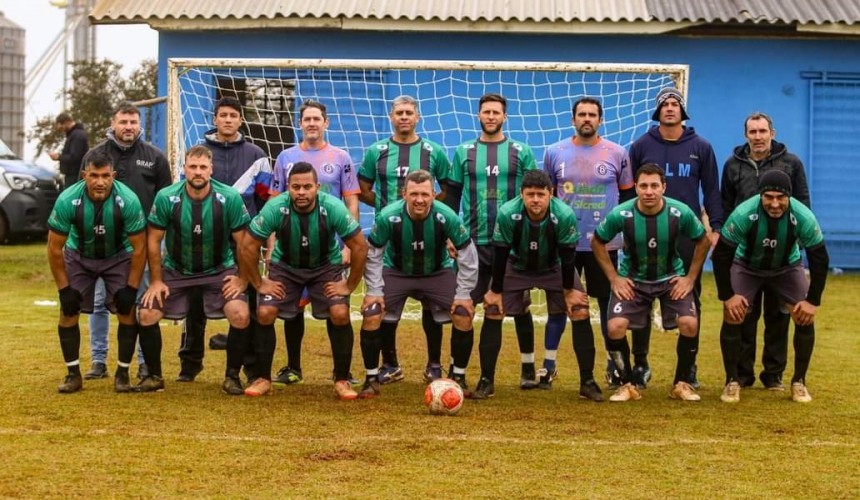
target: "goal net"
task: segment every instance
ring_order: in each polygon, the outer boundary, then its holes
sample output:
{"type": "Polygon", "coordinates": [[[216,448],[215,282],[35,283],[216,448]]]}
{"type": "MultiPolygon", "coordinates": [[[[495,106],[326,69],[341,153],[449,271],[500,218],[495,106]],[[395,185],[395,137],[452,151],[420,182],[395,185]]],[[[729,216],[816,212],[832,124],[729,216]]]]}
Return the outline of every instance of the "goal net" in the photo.
{"type": "MultiPolygon", "coordinates": [[[[573,134],[571,106],[581,96],[599,97],[605,110],[600,135],[626,147],[648,130],[657,92],[670,84],[686,93],[688,69],[687,65],[491,62],[273,59],[170,59],[168,65],[167,152],[172,164],[179,170],[186,149],[202,140],[204,133],[213,127],[213,104],[223,96],[237,97],[244,106],[243,134],[269,154],[273,163],[279,152],[302,141],[297,112],[303,101],[314,98],[326,105],[330,122],[327,141],[349,152],[356,169],[369,145],[392,134],[388,114],[393,98],[406,94],[417,99],[420,109],[419,134],[444,146],[451,158],[457,145],[478,136],[477,104],[481,94],[497,92],[508,98],[506,134],[533,147],[540,168],[546,147],[573,134]]],[[[365,228],[372,226],[373,208],[361,205],[361,225],[365,228]]],[[[534,317],[546,315],[542,295],[535,295],[534,317]]],[[[403,317],[420,318],[419,305],[411,302],[403,317]]],[[[353,299],[354,310],[361,301],[353,299]]]]}

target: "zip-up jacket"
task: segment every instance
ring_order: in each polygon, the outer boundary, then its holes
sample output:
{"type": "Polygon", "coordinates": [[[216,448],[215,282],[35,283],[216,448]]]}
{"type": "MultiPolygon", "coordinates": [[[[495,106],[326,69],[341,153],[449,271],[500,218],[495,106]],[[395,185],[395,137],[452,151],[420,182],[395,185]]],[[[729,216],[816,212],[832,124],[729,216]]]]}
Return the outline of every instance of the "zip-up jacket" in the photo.
{"type": "Polygon", "coordinates": [[[220,182],[234,187],[241,195],[244,203],[250,215],[255,216],[265,203],[268,198],[270,184],[273,172],[269,158],[259,146],[245,140],[244,134],[239,133],[238,140],[231,142],[218,142],[217,137],[217,129],[212,129],[205,133],[203,144],[211,150],[213,166],[212,177],[220,182]]]}
{"type": "Polygon", "coordinates": [[[749,157],[750,150],[747,143],[736,147],[731,157],[727,159],[724,165],[722,177],[722,205],[725,213],[729,214],[742,202],[758,193],[758,179],[761,174],[770,170],[782,170],[790,177],[792,184],[792,196],[811,209],[811,203],[808,185],[803,164],[798,157],[788,152],[785,145],[776,141],[771,141],[771,154],[766,158],[758,163],[749,157]]]}

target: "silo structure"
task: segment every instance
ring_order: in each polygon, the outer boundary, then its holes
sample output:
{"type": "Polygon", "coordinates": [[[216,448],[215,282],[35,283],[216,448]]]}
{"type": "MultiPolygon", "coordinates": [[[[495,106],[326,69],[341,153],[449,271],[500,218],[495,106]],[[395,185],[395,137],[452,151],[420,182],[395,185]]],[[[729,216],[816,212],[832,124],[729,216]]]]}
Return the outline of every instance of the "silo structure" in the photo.
{"type": "Polygon", "coordinates": [[[0,137],[19,157],[23,157],[24,147],[24,113],[25,91],[25,30],[5,17],[4,13],[0,10],[0,137]]]}

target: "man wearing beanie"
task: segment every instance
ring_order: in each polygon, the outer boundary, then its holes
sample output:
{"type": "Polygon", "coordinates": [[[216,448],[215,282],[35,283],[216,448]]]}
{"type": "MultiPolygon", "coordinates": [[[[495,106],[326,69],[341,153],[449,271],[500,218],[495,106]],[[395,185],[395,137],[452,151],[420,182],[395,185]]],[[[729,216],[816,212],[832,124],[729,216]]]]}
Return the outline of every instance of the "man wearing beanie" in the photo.
{"type": "MultiPolygon", "coordinates": [[[[748,116],[744,122],[745,143],[736,147],[724,165],[721,184],[721,194],[724,213],[729,214],[741,203],[758,193],[758,176],[772,170],[780,170],[788,174],[791,180],[791,195],[805,205],[811,207],[808,185],[803,164],[799,158],[788,151],[785,145],[774,140],[775,132],[771,118],[764,113],[754,112],[748,116]]],[[[757,326],[759,318],[764,311],[764,342],[762,354],[763,369],[759,377],[766,389],[780,391],[785,389],[781,379],[787,363],[788,336],[790,315],[779,306],[779,297],[771,293],[759,294],[752,304],[744,322],[738,372],[741,387],[751,387],[756,381],[755,367],[757,326]]]]}
{"type": "Polygon", "coordinates": [[[792,184],[788,175],[780,170],[770,170],[759,177],[759,196],[754,196],[743,202],[732,212],[723,228],[712,258],[719,299],[724,302],[724,315],[720,338],[726,378],[721,400],[728,403],[737,403],[740,398],[740,381],[738,370],[743,323],[752,303],[762,289],[779,296],[788,309],[795,324],[794,344],[795,354],[795,368],[791,383],[791,399],[796,402],[810,402],[812,399],[806,387],[806,375],[814,345],[814,318],[820,303],[826,280],[829,260],[820,226],[810,209],[791,196],[792,184]],[[801,259],[799,245],[805,249],[809,265],[811,282],[807,282],[801,259]]]}
{"type": "MultiPolygon", "coordinates": [[[[714,152],[710,143],[696,134],[694,128],[682,125],[684,121],[689,119],[684,96],[678,89],[669,87],[660,91],[657,96],[652,120],[660,122],[630,146],[630,162],[633,174],[644,164],[656,163],[666,171],[666,196],[683,202],[701,217],[703,208],[700,202],[700,191],[703,195],[704,208],[707,213],[711,230],[707,238],[715,245],[724,219],[719,189],[719,176],[714,152]]],[[[647,357],[650,340],[651,326],[649,322],[644,328],[633,330],[632,341],[632,351],[634,358],[633,379],[638,386],[644,388],[651,377],[651,371],[647,357]]],[[[682,237],[679,242],[679,253],[684,264],[685,271],[689,272],[695,244],[690,240],[682,237]]],[[[700,314],[701,277],[698,277],[694,291],[696,307],[700,314]]],[[[695,363],[690,373],[690,384],[695,388],[699,387],[695,363]]],[[[699,334],[692,345],[694,359],[698,348],[699,334]]]]}

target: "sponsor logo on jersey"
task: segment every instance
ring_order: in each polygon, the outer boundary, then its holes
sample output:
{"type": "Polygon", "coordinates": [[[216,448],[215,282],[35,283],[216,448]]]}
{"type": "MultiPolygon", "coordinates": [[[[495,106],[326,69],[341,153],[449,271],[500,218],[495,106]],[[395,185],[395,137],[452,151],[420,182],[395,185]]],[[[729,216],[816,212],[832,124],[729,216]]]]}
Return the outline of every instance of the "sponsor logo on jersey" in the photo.
{"type": "Polygon", "coordinates": [[[790,212],[789,217],[791,225],[796,226],[797,224],[797,220],[794,214],[790,212]]]}
{"type": "Polygon", "coordinates": [[[320,206],[319,209],[321,215],[326,216],[327,216],[327,211],[324,206],[320,206]]]}
{"type": "Polygon", "coordinates": [[[426,142],[422,142],[422,148],[426,150],[427,151],[432,152],[434,148],[433,147],[433,146],[426,142]]]}
{"type": "Polygon", "coordinates": [[[519,221],[522,220],[522,215],[518,213],[515,213],[511,215],[511,219],[515,221],[519,221]]]}
{"type": "Polygon", "coordinates": [[[331,163],[326,163],[321,166],[322,170],[328,174],[332,174],[334,171],[334,167],[331,163]]]}
{"type": "Polygon", "coordinates": [[[608,167],[605,163],[601,163],[596,166],[595,171],[597,175],[603,176],[607,175],[608,171],[608,167]]]}
{"type": "Polygon", "coordinates": [[[552,224],[557,225],[558,223],[558,219],[555,214],[550,213],[550,219],[552,224]]]}
{"type": "Polygon", "coordinates": [[[446,222],[446,220],[443,214],[439,213],[437,213],[436,216],[437,219],[440,223],[445,224],[446,222]]]}
{"type": "Polygon", "coordinates": [[[224,204],[226,203],[226,200],[222,193],[216,193],[215,196],[216,200],[223,205],[224,204]]]}
{"type": "Polygon", "coordinates": [[[123,198],[121,196],[117,195],[115,198],[115,202],[117,206],[121,209],[124,208],[125,202],[123,198]]]}
{"type": "Polygon", "coordinates": [[[676,207],[670,207],[670,209],[669,211],[672,216],[677,217],[681,217],[681,213],[679,209],[676,207]]]}
{"type": "Polygon", "coordinates": [[[82,202],[82,200],[80,199],[75,199],[71,201],[71,205],[74,206],[80,206],[82,202]]]}
{"type": "Polygon", "coordinates": [[[518,151],[523,151],[523,146],[517,143],[512,143],[511,146],[518,151]]]}
{"type": "Polygon", "coordinates": [[[622,210],[618,213],[623,217],[627,218],[631,218],[633,217],[633,213],[630,211],[626,210],[622,210]]]}
{"type": "Polygon", "coordinates": [[[388,220],[392,223],[400,223],[402,219],[398,216],[394,215],[396,216],[389,216],[388,220]]]}
{"type": "Polygon", "coordinates": [[[465,149],[473,149],[475,148],[475,144],[473,143],[469,143],[471,144],[464,144],[463,147],[465,149]]]}
{"type": "Polygon", "coordinates": [[[283,206],[279,208],[280,213],[283,215],[288,215],[290,214],[290,210],[289,207],[283,206]]]}
{"type": "Polygon", "coordinates": [[[387,143],[380,143],[382,144],[377,144],[377,146],[376,146],[379,151],[384,151],[389,149],[389,147],[387,143]]]}
{"type": "Polygon", "coordinates": [[[755,214],[749,214],[749,220],[752,221],[757,221],[759,218],[758,214],[753,213],[755,214]]]}
{"type": "Polygon", "coordinates": [[[170,202],[173,204],[177,204],[181,202],[181,197],[177,195],[172,195],[168,197],[169,202],[170,202]]]}

